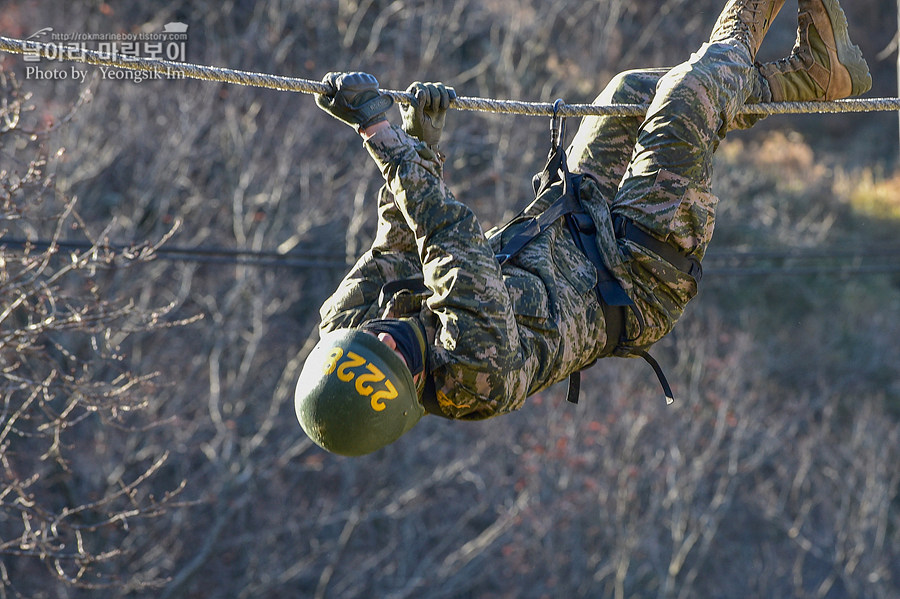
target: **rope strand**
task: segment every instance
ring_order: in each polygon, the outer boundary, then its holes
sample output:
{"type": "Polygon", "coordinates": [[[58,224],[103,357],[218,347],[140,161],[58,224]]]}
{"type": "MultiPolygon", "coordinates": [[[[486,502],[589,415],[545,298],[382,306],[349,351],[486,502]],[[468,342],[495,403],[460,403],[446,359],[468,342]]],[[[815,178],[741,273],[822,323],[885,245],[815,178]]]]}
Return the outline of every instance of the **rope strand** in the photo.
{"type": "MultiPolygon", "coordinates": [[[[121,57],[83,48],[70,48],[63,45],[47,44],[30,40],[20,40],[0,36],[0,51],[50,59],[78,62],[98,66],[104,66],[169,75],[176,73],[184,77],[201,80],[312,94],[328,93],[329,87],[319,81],[181,62],[139,57],[121,57]]],[[[783,114],[900,111],[900,98],[883,98],[861,99],[857,98],[821,102],[788,102],[747,104],[740,109],[739,113],[767,115],[783,114]]],[[[460,110],[535,116],[550,116],[554,114],[554,102],[529,102],[472,97],[457,97],[450,107],[460,110]]],[[[628,104],[561,104],[556,112],[560,116],[643,116],[646,112],[646,105],[628,104]]],[[[399,103],[410,104],[414,99],[410,93],[392,90],[381,90],[399,103]]]]}

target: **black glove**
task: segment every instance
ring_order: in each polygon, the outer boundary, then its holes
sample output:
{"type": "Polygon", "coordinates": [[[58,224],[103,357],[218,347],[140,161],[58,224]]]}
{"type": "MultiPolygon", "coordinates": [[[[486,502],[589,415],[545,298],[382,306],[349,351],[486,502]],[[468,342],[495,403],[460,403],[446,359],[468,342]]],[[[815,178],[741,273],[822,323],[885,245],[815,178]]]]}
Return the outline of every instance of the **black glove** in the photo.
{"type": "Polygon", "coordinates": [[[332,88],[330,93],[316,95],[316,102],[318,106],[336,118],[357,129],[363,129],[386,119],[385,113],[393,104],[393,99],[379,92],[377,79],[372,75],[360,72],[340,73],[327,73],[322,82],[332,88]]]}
{"type": "Polygon", "coordinates": [[[414,82],[406,91],[415,96],[415,101],[409,105],[400,105],[401,113],[403,120],[403,129],[409,134],[418,138],[434,148],[438,145],[446,120],[446,113],[452,100],[456,99],[457,95],[454,89],[441,83],[428,83],[414,82]]]}

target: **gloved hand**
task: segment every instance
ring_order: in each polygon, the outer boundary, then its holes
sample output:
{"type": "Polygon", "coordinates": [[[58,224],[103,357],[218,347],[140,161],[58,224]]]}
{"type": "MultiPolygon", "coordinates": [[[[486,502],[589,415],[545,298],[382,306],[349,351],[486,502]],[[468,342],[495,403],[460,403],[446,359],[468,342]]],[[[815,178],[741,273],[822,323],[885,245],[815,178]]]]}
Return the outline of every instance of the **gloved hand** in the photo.
{"type": "Polygon", "coordinates": [[[372,75],[360,72],[338,73],[330,72],[322,80],[333,89],[329,94],[316,94],[316,102],[318,106],[336,118],[359,130],[386,119],[385,113],[393,105],[393,99],[379,92],[377,79],[372,75]]]}
{"type": "Polygon", "coordinates": [[[452,100],[456,99],[457,95],[454,89],[441,83],[428,83],[414,82],[406,91],[415,96],[415,100],[411,105],[400,105],[404,131],[434,148],[438,145],[446,120],[446,113],[452,100]]]}

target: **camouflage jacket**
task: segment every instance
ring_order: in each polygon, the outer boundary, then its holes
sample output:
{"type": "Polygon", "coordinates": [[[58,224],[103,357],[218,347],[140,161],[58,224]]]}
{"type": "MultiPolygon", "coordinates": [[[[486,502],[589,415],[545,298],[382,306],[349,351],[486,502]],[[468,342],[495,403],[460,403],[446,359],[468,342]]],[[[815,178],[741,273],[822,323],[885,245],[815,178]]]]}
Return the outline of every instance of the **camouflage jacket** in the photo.
{"type": "MultiPolygon", "coordinates": [[[[365,145],[387,180],[380,193],[378,233],[371,249],[362,256],[321,310],[322,331],[358,326],[368,318],[416,316],[426,329],[430,345],[426,359],[441,411],[451,418],[481,419],[518,409],[526,398],[594,362],[606,343],[606,325],[596,293],[597,270],[574,242],[562,219],[535,238],[516,257],[501,267],[494,255],[507,235],[515,234],[515,224],[490,242],[473,212],[454,198],[442,179],[442,161],[425,145],[394,126],[367,141],[365,145]],[[385,283],[423,275],[427,293],[381,297],[385,283]]],[[[606,264],[636,304],[643,317],[644,326],[629,312],[625,334],[630,346],[646,348],[668,332],[697,288],[694,281],[641,247],[614,237],[608,206],[591,181],[582,185],[582,199],[597,226],[598,244],[606,264]]],[[[553,188],[530,205],[526,214],[537,213],[555,199],[553,188]]]]}

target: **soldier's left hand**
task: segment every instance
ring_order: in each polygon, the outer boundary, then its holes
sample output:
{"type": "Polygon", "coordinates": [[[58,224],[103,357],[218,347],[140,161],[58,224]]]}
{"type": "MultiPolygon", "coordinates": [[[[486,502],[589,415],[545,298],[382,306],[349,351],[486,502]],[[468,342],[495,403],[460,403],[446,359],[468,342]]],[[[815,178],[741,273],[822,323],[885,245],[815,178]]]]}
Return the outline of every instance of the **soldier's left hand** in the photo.
{"type": "Polygon", "coordinates": [[[432,147],[436,147],[440,140],[442,132],[446,122],[446,113],[452,102],[457,96],[454,89],[441,83],[429,83],[415,82],[406,90],[416,98],[412,104],[401,104],[400,108],[403,121],[403,128],[407,133],[416,137],[432,147]]]}

